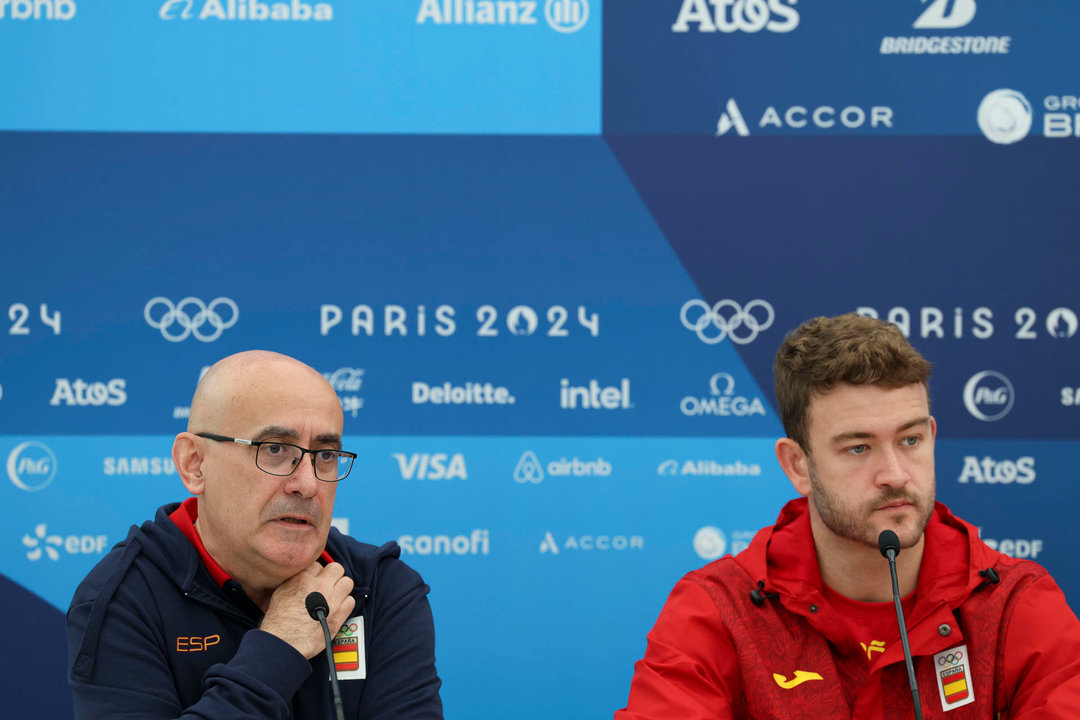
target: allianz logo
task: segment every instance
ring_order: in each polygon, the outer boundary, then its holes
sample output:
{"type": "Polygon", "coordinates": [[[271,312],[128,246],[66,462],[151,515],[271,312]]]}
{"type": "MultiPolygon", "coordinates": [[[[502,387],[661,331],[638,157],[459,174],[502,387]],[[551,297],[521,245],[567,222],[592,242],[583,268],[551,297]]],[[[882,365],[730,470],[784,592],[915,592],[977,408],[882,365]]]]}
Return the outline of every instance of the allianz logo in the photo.
{"type": "Polygon", "coordinates": [[[69,406],[120,406],[127,402],[126,381],[118,377],[105,382],[87,382],[80,378],[73,380],[65,378],[56,378],[54,392],[49,402],[50,406],[58,406],[62,404],[69,406]]]}
{"type": "Polygon", "coordinates": [[[77,10],[75,0],[0,0],[0,19],[27,20],[54,20],[69,21],[75,17],[77,10]]]}
{"type": "Polygon", "coordinates": [[[445,453],[392,453],[393,458],[397,461],[402,480],[444,480],[457,479],[466,480],[468,476],[466,462],[462,453],[449,454],[445,453]]]}
{"type": "Polygon", "coordinates": [[[687,416],[700,416],[705,415],[725,417],[733,416],[740,417],[755,415],[765,415],[764,405],[759,397],[749,398],[734,394],[735,382],[733,376],[725,372],[712,374],[709,381],[710,397],[685,396],[680,403],[680,411],[687,416]]]}
{"type": "Polygon", "coordinates": [[[103,473],[108,476],[126,475],[153,476],[171,475],[176,474],[176,467],[171,457],[116,457],[110,456],[103,459],[103,473]]]}
{"type": "Polygon", "coordinates": [[[449,382],[434,385],[419,381],[412,383],[411,400],[413,404],[454,405],[513,405],[517,400],[506,387],[493,385],[489,382],[469,382],[459,385],[454,385],[449,382]]]}
{"type": "Polygon", "coordinates": [[[661,476],[709,476],[718,477],[729,476],[733,477],[744,476],[760,477],[762,471],[760,465],[753,463],[744,463],[739,460],[733,462],[723,463],[710,459],[681,461],[673,459],[669,459],[660,463],[657,469],[657,474],[661,476]]]}
{"type": "Polygon", "coordinates": [[[644,537],[639,535],[607,534],[598,534],[566,535],[559,541],[550,531],[546,531],[539,547],[539,554],[549,554],[557,555],[565,551],[573,552],[580,551],[616,551],[643,550],[644,544],[644,537]]]}
{"type": "MultiPolygon", "coordinates": [[[[421,25],[428,23],[435,25],[510,25],[535,26],[539,24],[539,0],[422,0],[416,19],[416,24],[421,25]]],[[[543,8],[544,18],[551,29],[561,33],[575,33],[586,25],[589,15],[589,0],[545,0],[543,8]]]]}
{"type": "Polygon", "coordinates": [[[579,386],[571,385],[569,378],[561,378],[560,383],[560,408],[565,409],[595,409],[610,410],[629,409],[633,408],[630,395],[630,382],[629,378],[622,378],[618,386],[601,386],[598,380],[594,379],[589,380],[587,385],[579,386]]]}
{"type": "Polygon", "coordinates": [[[260,0],[200,0],[166,0],[159,9],[159,17],[163,20],[187,19],[208,20],[241,21],[245,20],[258,21],[329,21],[333,19],[333,5],[325,2],[308,3],[301,0],[289,0],[289,2],[260,2],[260,0]]]}
{"type": "Polygon", "coordinates": [[[107,535],[73,535],[63,536],[48,533],[46,522],[36,525],[32,533],[23,534],[22,545],[27,549],[26,554],[28,560],[35,562],[45,557],[53,561],[59,561],[62,551],[68,555],[91,554],[103,554],[107,545],[107,535]]]}
{"type": "Polygon", "coordinates": [[[1014,460],[1006,460],[998,461],[988,456],[980,458],[973,456],[965,456],[963,468],[958,479],[958,483],[1020,484],[1024,485],[1033,483],[1036,479],[1035,460],[1032,456],[1024,456],[1014,460]]]}
{"type": "Polygon", "coordinates": [[[794,6],[798,0],[683,0],[677,18],[671,29],[677,33],[687,33],[692,25],[700,32],[711,32],[732,33],[736,32],[755,33],[763,30],[779,33],[789,32],[798,27],[800,16],[794,6]]]}
{"type": "Polygon", "coordinates": [[[490,531],[486,529],[473,529],[469,535],[461,534],[451,536],[447,534],[430,535],[426,534],[416,535],[406,534],[399,537],[397,541],[404,554],[414,555],[490,555],[490,531]]]}
{"type": "MultiPolygon", "coordinates": [[[[576,457],[569,458],[561,457],[557,460],[552,461],[547,464],[547,474],[553,477],[585,477],[594,476],[609,477],[612,472],[612,465],[601,457],[591,460],[582,460],[576,457]]],[[[540,483],[545,477],[544,467],[534,452],[530,450],[523,453],[516,466],[513,475],[516,482],[521,483],[540,483]]]]}

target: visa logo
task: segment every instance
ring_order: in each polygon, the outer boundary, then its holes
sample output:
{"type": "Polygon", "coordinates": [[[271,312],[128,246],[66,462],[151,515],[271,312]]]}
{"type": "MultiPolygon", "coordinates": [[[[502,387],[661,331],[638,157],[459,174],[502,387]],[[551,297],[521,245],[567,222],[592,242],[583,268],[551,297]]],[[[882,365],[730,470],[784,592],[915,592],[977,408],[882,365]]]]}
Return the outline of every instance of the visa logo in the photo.
{"type": "Polygon", "coordinates": [[[398,464],[401,476],[405,480],[418,480],[467,479],[467,469],[465,460],[462,454],[458,453],[450,455],[443,453],[416,453],[410,454],[392,453],[398,464]]]}

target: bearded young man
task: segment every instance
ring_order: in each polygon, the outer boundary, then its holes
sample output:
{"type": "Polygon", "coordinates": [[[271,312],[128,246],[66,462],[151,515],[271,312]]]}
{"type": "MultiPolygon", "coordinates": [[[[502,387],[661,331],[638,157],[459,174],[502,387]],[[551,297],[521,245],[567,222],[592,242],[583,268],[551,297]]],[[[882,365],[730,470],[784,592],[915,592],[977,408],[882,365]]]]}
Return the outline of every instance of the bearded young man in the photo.
{"type": "Polygon", "coordinates": [[[725,557],[685,576],[675,587],[649,636],[645,657],[636,664],[627,707],[615,714],[616,720],[674,719],[689,720],[836,718],[915,718],[893,602],[889,568],[878,548],[878,535],[885,529],[896,531],[902,550],[895,561],[924,719],[1059,720],[1080,718],[1080,624],[1051,576],[1036,563],[1004,556],[980,542],[975,528],[935,501],[934,450],[936,423],[930,413],[927,382],[931,367],[892,324],[851,314],[810,320],[787,335],[775,358],[774,373],[780,414],[787,436],[776,442],[777,461],[801,497],[786,504],[775,526],[763,529],[738,557],[725,557]]]}
{"type": "Polygon", "coordinates": [[[67,616],[70,674],[76,718],[145,718],[329,720],[335,716],[323,630],[308,614],[306,598],[313,591],[324,595],[338,673],[345,717],[355,720],[442,720],[442,709],[434,657],[434,630],[426,583],[399,559],[400,549],[392,542],[379,547],[360,543],[330,527],[337,485],[349,475],[355,454],[342,450],[343,415],[336,392],[316,370],[292,358],[263,350],[232,355],[213,365],[200,382],[191,403],[188,431],[175,436],[172,457],[190,499],[159,508],[155,519],[135,528],[95,567],[77,589],[67,616]]]}

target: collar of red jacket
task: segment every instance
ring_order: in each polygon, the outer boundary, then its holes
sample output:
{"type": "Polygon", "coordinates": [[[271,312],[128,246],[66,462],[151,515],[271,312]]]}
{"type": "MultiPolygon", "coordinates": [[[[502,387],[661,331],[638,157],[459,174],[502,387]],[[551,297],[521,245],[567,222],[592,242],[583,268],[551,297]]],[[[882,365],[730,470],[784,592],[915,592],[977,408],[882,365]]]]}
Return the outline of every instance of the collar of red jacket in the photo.
{"type": "MultiPolygon", "coordinates": [[[[191,497],[186,500],[173,512],[169,516],[198,552],[203,563],[219,587],[231,579],[227,572],[216,562],[206,549],[195,526],[198,515],[197,497],[191,497]]],[[[319,559],[324,565],[334,561],[324,548],[319,559]]]]}
{"type": "MultiPolygon", "coordinates": [[[[811,528],[807,498],[798,498],[787,503],[782,509],[775,525],[758,532],[749,548],[738,556],[737,560],[755,581],[764,580],[767,589],[796,599],[816,601],[822,596],[822,584],[811,528]]],[[[944,504],[937,502],[925,532],[926,542],[918,583],[918,588],[933,588],[933,601],[951,604],[964,598],[983,581],[977,571],[993,566],[1000,555],[980,541],[976,528],[952,514],[944,504]]],[[[919,597],[920,604],[932,598],[919,597]]]]}

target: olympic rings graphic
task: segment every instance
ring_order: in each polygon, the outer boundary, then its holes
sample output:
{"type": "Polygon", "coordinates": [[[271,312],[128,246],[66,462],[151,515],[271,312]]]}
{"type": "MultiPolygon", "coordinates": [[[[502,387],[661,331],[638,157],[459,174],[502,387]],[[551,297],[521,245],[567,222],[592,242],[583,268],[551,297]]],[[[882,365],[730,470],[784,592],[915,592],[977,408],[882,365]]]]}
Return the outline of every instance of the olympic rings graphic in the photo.
{"type": "Polygon", "coordinates": [[[749,302],[744,309],[738,302],[728,299],[721,300],[711,307],[701,299],[692,299],[683,305],[680,312],[680,319],[686,328],[695,332],[701,341],[710,344],[716,344],[728,337],[735,344],[747,344],[756,339],[759,333],[769,328],[774,322],[775,314],[771,304],[764,300],[756,299],[749,302]],[[706,332],[711,324],[719,333],[712,335],[706,332]],[[747,333],[740,335],[735,333],[741,327],[747,328],[747,333]],[[694,320],[689,319],[692,314],[697,316],[694,320]]]}
{"type": "Polygon", "coordinates": [[[159,296],[149,300],[144,309],[144,318],[151,327],[160,330],[164,338],[171,342],[181,342],[191,335],[203,342],[212,342],[219,338],[224,330],[236,325],[239,315],[238,305],[231,299],[226,297],[217,297],[207,306],[200,298],[187,296],[175,305],[167,298],[159,296]],[[165,312],[156,321],[152,316],[152,310],[159,304],[165,306],[165,312]],[[220,306],[228,308],[232,313],[226,322],[216,310],[220,306]],[[201,329],[207,323],[215,330],[211,333],[203,333],[201,329]],[[175,323],[183,331],[178,333],[169,331],[175,323]],[[190,307],[197,310],[193,315],[185,311],[190,307]]]}
{"type": "Polygon", "coordinates": [[[952,665],[959,663],[963,658],[963,654],[960,650],[955,653],[950,653],[937,659],[939,666],[952,665]]]}

